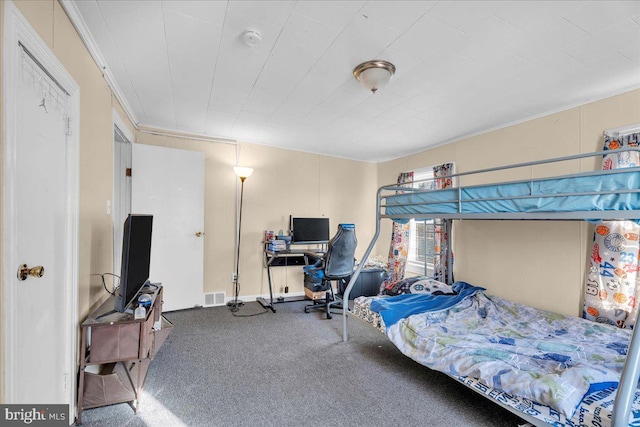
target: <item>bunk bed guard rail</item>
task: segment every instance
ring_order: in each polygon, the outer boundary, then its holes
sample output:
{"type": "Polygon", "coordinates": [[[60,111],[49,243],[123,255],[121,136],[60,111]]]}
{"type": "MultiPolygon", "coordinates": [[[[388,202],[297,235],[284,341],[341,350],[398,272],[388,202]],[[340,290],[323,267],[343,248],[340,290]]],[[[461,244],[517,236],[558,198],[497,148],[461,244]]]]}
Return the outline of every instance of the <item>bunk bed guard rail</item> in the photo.
{"type": "MultiPolygon", "coordinates": [[[[614,220],[619,219],[640,220],[640,166],[630,163],[628,168],[585,172],[548,177],[494,182],[486,177],[490,174],[521,168],[529,168],[532,177],[535,167],[590,158],[601,158],[608,155],[629,156],[633,152],[640,153],[640,147],[626,147],[615,150],[607,150],[515,164],[450,175],[458,183],[454,189],[432,190],[406,185],[391,184],[380,187],[377,191],[376,204],[376,226],[374,234],[344,293],[344,300],[348,302],[350,292],[379,238],[381,218],[388,218],[401,222],[439,218],[450,219],[465,219],[560,220],[614,220]],[[484,183],[467,186],[463,185],[466,181],[484,183]]],[[[631,409],[640,372],[640,339],[635,328],[632,334],[614,405],[612,426],[617,427],[627,426],[628,415],[631,409]]],[[[343,305],[343,341],[348,341],[348,304],[343,305]]]]}

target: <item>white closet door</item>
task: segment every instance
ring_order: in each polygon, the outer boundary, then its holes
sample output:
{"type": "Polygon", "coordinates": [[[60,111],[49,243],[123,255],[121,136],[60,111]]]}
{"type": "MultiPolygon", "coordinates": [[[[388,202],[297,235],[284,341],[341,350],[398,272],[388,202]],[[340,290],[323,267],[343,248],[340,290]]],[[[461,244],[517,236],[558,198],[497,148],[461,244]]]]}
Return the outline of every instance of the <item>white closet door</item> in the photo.
{"type": "Polygon", "coordinates": [[[66,106],[67,95],[29,55],[23,52],[21,76],[15,83],[15,143],[13,191],[8,194],[15,209],[15,220],[11,225],[15,231],[16,240],[8,245],[7,252],[17,261],[9,266],[15,313],[11,321],[8,371],[10,382],[7,388],[7,403],[68,404],[73,374],[67,370],[69,354],[64,344],[69,344],[66,314],[73,305],[63,287],[72,271],[67,270],[67,255],[73,232],[68,225],[69,213],[67,176],[68,146],[66,106]],[[24,281],[19,281],[17,271],[22,263],[29,267],[44,266],[44,276],[38,277],[26,276],[24,281]]]}
{"type": "Polygon", "coordinates": [[[163,310],[168,311],[203,306],[204,196],[204,153],[140,144],[134,144],[132,154],[132,199],[131,212],[135,214],[150,214],[154,216],[153,224],[150,278],[152,283],[161,282],[164,287],[164,301],[163,310]]]}

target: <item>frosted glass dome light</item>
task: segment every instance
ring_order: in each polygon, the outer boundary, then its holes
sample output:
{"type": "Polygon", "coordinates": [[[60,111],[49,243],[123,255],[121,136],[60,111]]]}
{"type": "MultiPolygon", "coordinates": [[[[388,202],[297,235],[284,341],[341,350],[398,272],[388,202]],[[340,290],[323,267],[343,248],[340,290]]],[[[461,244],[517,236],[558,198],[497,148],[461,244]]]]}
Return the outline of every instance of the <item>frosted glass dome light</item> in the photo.
{"type": "Polygon", "coordinates": [[[389,82],[395,73],[396,69],[394,65],[387,61],[381,60],[372,60],[360,64],[354,68],[353,73],[355,78],[368,90],[374,93],[379,89],[389,83],[389,82]]]}

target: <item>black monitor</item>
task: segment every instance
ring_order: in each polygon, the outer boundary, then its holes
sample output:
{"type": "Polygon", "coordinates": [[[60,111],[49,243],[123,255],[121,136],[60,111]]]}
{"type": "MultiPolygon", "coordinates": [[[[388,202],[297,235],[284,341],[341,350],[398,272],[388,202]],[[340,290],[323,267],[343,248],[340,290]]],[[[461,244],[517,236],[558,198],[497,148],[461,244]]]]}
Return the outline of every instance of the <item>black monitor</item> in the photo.
{"type": "Polygon", "coordinates": [[[299,218],[293,217],[291,221],[292,234],[292,243],[303,244],[325,243],[329,241],[330,237],[329,220],[328,218],[299,218]]]}
{"type": "Polygon", "coordinates": [[[142,287],[148,282],[150,264],[152,229],[153,219],[153,215],[145,215],[129,214],[124,224],[122,256],[120,284],[116,294],[115,305],[115,310],[119,312],[125,312],[128,306],[136,296],[142,287]]]}

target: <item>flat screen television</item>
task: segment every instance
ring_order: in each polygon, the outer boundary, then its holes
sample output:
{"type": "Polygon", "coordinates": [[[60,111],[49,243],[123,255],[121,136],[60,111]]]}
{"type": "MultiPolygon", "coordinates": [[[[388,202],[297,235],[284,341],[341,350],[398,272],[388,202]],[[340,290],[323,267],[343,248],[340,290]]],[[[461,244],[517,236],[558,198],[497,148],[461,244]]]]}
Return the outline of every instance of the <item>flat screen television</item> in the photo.
{"type": "Polygon", "coordinates": [[[119,312],[124,312],[143,286],[148,282],[149,274],[151,249],[153,216],[151,215],[129,214],[124,224],[123,239],[122,258],[120,280],[120,284],[116,293],[115,305],[114,309],[119,312]]]}
{"type": "Polygon", "coordinates": [[[329,233],[329,218],[299,218],[293,217],[291,221],[292,237],[292,243],[303,244],[307,244],[324,243],[328,242],[330,238],[329,233]]]}

